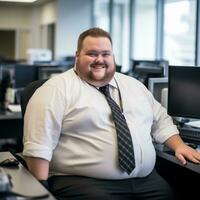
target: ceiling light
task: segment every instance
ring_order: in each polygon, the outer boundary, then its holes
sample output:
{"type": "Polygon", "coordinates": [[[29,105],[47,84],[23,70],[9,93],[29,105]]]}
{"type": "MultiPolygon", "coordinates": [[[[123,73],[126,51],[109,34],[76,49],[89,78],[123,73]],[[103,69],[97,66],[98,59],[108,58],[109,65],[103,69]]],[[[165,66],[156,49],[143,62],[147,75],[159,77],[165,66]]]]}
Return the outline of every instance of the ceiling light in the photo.
{"type": "Polygon", "coordinates": [[[0,0],[0,2],[15,2],[28,3],[32,3],[36,1],[37,0],[0,0]]]}

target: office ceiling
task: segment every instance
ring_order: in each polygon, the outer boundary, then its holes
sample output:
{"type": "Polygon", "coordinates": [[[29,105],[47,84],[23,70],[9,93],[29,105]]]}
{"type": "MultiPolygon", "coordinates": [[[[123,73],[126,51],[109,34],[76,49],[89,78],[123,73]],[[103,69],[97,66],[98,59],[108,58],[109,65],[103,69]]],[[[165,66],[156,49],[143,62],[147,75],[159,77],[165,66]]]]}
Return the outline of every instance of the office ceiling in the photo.
{"type": "Polygon", "coordinates": [[[56,0],[37,0],[33,2],[29,3],[21,2],[14,2],[14,0],[13,1],[11,0],[6,0],[8,1],[4,0],[0,0],[0,4],[2,5],[2,4],[6,5],[4,4],[9,5],[40,5],[47,2],[54,1],[56,0]]]}
{"type": "Polygon", "coordinates": [[[36,1],[38,0],[0,0],[0,2],[18,2],[27,3],[31,3],[36,1]]]}

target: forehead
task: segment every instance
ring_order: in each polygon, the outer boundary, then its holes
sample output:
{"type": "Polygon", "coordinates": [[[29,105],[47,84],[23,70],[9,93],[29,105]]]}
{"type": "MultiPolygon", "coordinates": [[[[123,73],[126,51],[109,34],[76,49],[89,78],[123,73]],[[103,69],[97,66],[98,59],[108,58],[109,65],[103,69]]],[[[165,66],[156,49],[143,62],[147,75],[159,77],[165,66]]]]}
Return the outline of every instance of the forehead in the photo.
{"type": "Polygon", "coordinates": [[[85,51],[90,50],[105,50],[112,51],[112,46],[110,40],[106,37],[95,37],[87,36],[83,41],[82,49],[85,51]]]}

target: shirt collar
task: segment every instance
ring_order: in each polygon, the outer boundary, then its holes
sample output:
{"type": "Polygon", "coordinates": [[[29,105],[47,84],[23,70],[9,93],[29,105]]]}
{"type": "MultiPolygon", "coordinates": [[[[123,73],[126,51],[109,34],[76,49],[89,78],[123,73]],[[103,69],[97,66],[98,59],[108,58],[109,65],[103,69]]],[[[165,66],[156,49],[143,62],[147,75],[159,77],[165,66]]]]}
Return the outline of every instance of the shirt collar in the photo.
{"type": "Polygon", "coordinates": [[[109,85],[110,85],[115,88],[117,89],[118,87],[115,79],[114,76],[113,77],[109,83],[109,85]]]}

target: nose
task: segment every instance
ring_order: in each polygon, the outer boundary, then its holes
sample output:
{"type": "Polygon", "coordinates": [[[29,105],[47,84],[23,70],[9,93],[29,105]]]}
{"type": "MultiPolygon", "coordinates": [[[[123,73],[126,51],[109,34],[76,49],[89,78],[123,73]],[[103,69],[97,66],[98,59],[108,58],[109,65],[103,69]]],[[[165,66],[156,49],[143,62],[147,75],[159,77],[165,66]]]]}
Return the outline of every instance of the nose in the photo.
{"type": "Polygon", "coordinates": [[[97,62],[102,63],[104,60],[102,55],[100,54],[98,54],[95,60],[97,62]]]}

